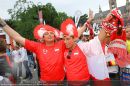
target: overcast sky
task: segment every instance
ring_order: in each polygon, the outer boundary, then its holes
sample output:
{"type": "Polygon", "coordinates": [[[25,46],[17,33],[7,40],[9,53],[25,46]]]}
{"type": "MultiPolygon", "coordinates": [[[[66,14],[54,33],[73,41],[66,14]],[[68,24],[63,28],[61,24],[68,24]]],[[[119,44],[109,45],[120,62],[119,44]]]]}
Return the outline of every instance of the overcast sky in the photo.
{"type": "MultiPolygon", "coordinates": [[[[73,16],[74,16],[75,12],[78,10],[79,10],[83,13],[81,14],[88,13],[88,9],[90,8],[95,12],[93,13],[97,13],[99,10],[99,5],[100,5],[103,11],[107,10],[109,9],[109,5],[108,0],[30,0],[33,1],[36,5],[39,1],[40,2],[45,5],[45,4],[49,2],[49,3],[53,3],[52,4],[56,9],[58,12],[64,12],[68,14],[66,15],[73,16]]],[[[17,0],[0,0],[0,17],[4,18],[5,19],[9,19],[10,17],[10,16],[7,11],[8,9],[12,9],[14,5],[17,0]]],[[[122,6],[126,4],[126,0],[117,0],[117,4],[119,6],[117,7],[122,6]]]]}

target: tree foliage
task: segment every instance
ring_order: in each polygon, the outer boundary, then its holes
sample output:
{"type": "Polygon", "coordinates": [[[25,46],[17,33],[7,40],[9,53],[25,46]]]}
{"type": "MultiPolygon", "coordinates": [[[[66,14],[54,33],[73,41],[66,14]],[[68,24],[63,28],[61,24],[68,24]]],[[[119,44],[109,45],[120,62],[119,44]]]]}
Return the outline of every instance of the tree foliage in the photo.
{"type": "Polygon", "coordinates": [[[16,2],[13,9],[9,9],[8,11],[11,16],[11,18],[8,22],[11,26],[12,27],[19,33],[24,37],[30,39],[34,39],[33,34],[33,30],[35,26],[39,24],[38,14],[38,10],[42,10],[43,16],[44,21],[45,19],[46,24],[48,24],[56,28],[60,28],[60,26],[61,22],[67,18],[68,18],[67,14],[63,12],[64,13],[59,12],[58,13],[54,7],[51,3],[47,3],[46,5],[39,4],[41,5],[35,5],[33,2],[25,0],[20,0],[16,1],[16,2]]]}

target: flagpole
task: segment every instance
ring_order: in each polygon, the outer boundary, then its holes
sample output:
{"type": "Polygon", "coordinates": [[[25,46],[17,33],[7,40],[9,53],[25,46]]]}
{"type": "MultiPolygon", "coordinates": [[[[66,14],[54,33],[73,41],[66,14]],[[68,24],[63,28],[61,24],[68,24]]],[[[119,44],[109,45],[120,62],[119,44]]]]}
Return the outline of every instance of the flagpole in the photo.
{"type": "Polygon", "coordinates": [[[78,26],[78,25],[80,17],[82,14],[80,10],[77,10],[75,13],[74,17],[75,17],[74,21],[75,19],[75,24],[77,28],[78,26]]]}
{"type": "MultiPolygon", "coordinates": [[[[42,4],[40,1],[38,4],[38,15],[40,24],[43,24],[43,16],[42,11],[40,7],[42,4]]],[[[44,22],[44,24],[45,24],[45,23],[44,22]]]]}

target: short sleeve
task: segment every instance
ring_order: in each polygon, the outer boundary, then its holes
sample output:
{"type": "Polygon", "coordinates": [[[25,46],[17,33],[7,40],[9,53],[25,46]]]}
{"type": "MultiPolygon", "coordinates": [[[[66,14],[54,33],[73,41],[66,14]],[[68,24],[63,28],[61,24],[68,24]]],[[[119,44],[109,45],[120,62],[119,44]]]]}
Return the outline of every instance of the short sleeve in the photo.
{"type": "Polygon", "coordinates": [[[32,41],[31,41],[27,39],[25,41],[25,46],[24,47],[28,50],[34,52],[36,52],[38,48],[39,44],[39,43],[32,41]]]}

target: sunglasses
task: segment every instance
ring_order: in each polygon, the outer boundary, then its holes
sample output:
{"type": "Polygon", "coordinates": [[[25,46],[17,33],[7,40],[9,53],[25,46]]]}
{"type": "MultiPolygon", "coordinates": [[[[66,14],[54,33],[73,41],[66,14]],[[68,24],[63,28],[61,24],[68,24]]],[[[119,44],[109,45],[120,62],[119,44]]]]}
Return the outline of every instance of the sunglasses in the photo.
{"type": "Polygon", "coordinates": [[[71,59],[71,55],[72,51],[70,49],[67,56],[67,59],[71,59]]]}

